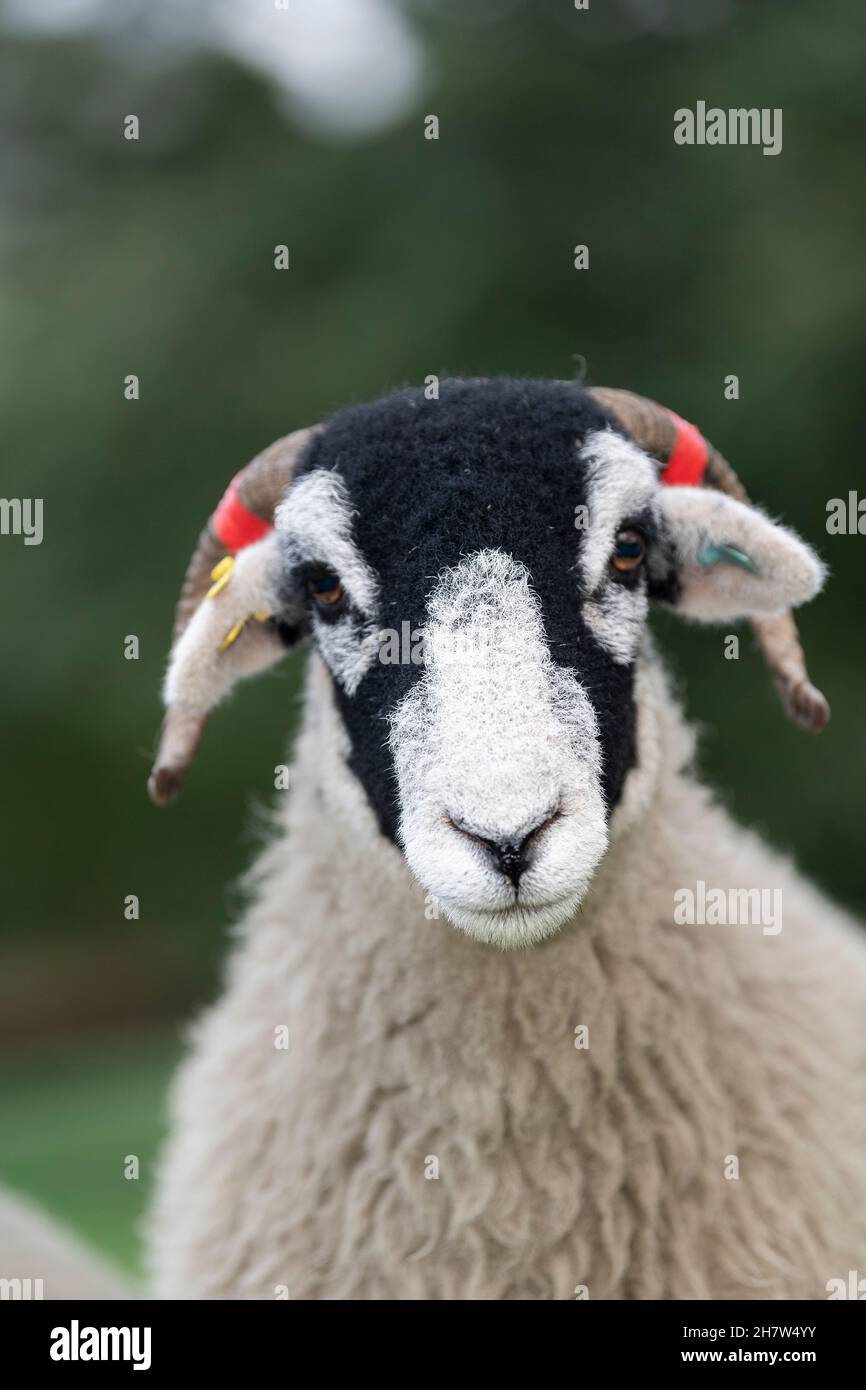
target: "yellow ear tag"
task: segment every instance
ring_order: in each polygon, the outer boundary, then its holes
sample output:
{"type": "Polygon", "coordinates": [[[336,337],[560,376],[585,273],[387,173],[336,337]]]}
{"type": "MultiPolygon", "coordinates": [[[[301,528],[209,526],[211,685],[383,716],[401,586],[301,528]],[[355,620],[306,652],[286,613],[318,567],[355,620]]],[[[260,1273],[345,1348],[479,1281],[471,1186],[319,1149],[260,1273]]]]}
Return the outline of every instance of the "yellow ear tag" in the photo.
{"type": "Polygon", "coordinates": [[[269,621],[270,615],[266,610],[260,610],[248,615],[233,626],[225,636],[217,649],[220,654],[224,653],[237,639],[247,623],[251,618],[260,623],[269,621]]]}
{"type": "Polygon", "coordinates": [[[211,571],[211,578],[214,582],[206,595],[206,599],[212,599],[218,596],[228,584],[232,576],[235,562],[234,557],[226,555],[211,571]]]}
{"type": "Polygon", "coordinates": [[[247,619],[245,618],[236,623],[225,636],[217,649],[220,654],[224,653],[237,639],[245,626],[247,619]]]}

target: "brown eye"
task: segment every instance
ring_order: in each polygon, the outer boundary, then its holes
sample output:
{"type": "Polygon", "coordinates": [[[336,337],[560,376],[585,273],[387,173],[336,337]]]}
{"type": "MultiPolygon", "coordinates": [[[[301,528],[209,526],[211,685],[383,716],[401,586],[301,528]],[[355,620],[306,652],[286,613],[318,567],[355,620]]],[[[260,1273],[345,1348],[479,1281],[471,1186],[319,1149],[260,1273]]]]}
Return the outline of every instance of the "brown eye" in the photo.
{"type": "Polygon", "coordinates": [[[308,581],[307,585],[308,591],[318,604],[328,606],[338,603],[343,596],[343,589],[338,578],[329,572],[308,581]]]}
{"type": "Polygon", "coordinates": [[[622,573],[634,571],[639,567],[645,557],[646,549],[644,538],[636,531],[632,529],[626,529],[619,532],[616,538],[614,549],[611,559],[611,564],[614,569],[622,573]]]}

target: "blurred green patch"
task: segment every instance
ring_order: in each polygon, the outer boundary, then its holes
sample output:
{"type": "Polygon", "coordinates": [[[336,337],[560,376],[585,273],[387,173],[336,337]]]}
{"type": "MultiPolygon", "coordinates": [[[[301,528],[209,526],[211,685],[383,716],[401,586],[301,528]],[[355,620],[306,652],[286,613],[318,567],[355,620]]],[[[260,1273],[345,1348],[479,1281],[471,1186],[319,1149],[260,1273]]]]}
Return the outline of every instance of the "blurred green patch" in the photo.
{"type": "Polygon", "coordinates": [[[141,1222],[152,1188],[155,1156],[164,1130],[167,1085],[182,1049],[175,1029],[59,1039],[6,1052],[0,1065],[0,1182],[29,1195],[80,1234],[85,1241],[136,1274],[141,1272],[141,1222]],[[138,1158],[140,1177],[135,1181],[124,1177],[125,1166],[132,1155],[138,1158]]]}

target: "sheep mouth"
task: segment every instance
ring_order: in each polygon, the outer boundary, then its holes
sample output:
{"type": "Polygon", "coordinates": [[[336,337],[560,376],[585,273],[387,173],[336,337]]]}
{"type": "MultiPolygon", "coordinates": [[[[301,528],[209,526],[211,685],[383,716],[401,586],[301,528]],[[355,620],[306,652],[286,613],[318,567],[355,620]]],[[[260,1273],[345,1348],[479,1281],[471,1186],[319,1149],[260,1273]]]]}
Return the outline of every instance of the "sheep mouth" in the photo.
{"type": "Polygon", "coordinates": [[[440,902],[444,915],[453,926],[482,943],[508,950],[537,945],[563,928],[576,915],[582,895],[576,891],[563,895],[535,902],[522,901],[518,896],[509,904],[498,906],[465,905],[453,900],[440,902]]]}
{"type": "MultiPolygon", "coordinates": [[[[556,909],[562,904],[571,901],[574,895],[569,894],[538,900],[528,900],[521,897],[516,889],[510,902],[499,905],[488,905],[462,904],[455,900],[451,904],[456,910],[495,916],[524,913],[529,914],[537,910],[556,909]]],[[[443,904],[447,912],[448,903],[443,904]]]]}

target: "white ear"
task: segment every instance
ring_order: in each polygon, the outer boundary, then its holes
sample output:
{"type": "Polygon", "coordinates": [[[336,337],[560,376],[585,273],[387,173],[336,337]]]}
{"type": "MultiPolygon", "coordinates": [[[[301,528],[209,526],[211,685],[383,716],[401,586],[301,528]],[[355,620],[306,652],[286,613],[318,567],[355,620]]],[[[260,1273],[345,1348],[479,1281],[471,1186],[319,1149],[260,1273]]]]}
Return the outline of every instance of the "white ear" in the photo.
{"type": "Polygon", "coordinates": [[[686,486],[664,486],[660,500],[663,527],[672,546],[677,583],[676,607],[685,614],[707,621],[724,621],[754,614],[776,613],[811,600],[823,585],[826,569],[819,557],[793,532],[775,523],[754,508],[709,488],[686,486]]]}
{"type": "Polygon", "coordinates": [[[192,761],[211,709],[228,694],[238,679],[266,670],[283,656],[287,648],[271,618],[280,612],[278,539],[275,532],[241,550],[234,560],[226,557],[212,573],[213,587],[201,602],[174,647],[164,683],[166,711],[154,766],[148,785],[152,800],[162,806],[174,800],[192,761]]]}
{"type": "Polygon", "coordinates": [[[285,646],[266,619],[278,611],[276,585],[279,568],[278,541],[274,532],[268,537],[241,550],[233,562],[224,562],[228,578],[202,601],[173,650],[164,685],[164,699],[167,706],[178,706],[190,712],[206,713],[225,696],[240,677],[254,675],[272,665],[285,654],[285,646]]]}

